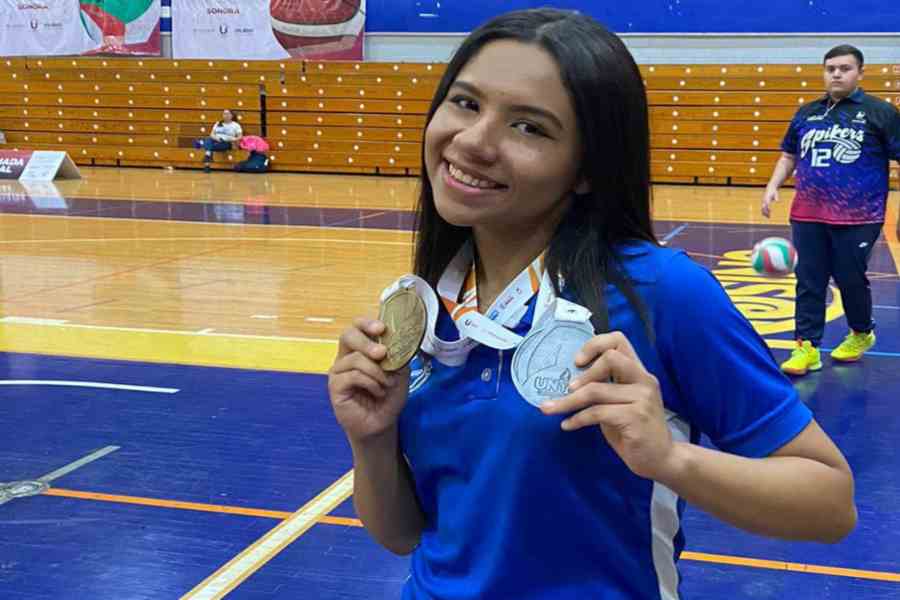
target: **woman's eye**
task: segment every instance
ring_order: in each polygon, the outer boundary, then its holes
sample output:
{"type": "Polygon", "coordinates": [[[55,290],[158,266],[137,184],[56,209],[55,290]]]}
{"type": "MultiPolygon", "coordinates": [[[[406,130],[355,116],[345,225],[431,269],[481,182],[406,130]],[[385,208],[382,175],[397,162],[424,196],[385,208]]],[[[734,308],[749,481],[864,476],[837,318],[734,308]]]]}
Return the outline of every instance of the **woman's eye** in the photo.
{"type": "Polygon", "coordinates": [[[461,108],[465,110],[469,110],[478,111],[478,104],[473,100],[469,98],[461,96],[456,96],[451,99],[450,102],[461,108]]]}
{"type": "Polygon", "coordinates": [[[514,128],[523,133],[528,135],[532,135],[545,136],[544,132],[540,128],[533,124],[528,122],[519,122],[514,124],[514,128]]]}

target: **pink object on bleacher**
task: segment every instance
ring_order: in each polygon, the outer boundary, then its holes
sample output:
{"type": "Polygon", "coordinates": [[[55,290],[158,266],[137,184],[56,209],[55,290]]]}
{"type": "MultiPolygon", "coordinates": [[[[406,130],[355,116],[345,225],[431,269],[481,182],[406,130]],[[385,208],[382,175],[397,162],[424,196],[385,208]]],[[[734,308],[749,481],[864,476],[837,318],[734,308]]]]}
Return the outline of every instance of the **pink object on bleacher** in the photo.
{"type": "Polygon", "coordinates": [[[239,147],[244,150],[262,152],[267,152],[270,147],[267,141],[261,137],[252,135],[248,136],[243,136],[239,142],[239,147]]]}

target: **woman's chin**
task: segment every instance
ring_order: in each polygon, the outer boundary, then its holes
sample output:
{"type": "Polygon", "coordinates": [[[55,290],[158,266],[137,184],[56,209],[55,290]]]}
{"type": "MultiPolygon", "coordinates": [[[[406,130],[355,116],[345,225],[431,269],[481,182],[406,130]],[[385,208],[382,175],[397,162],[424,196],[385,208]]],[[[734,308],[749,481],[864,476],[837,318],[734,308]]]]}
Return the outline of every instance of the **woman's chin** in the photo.
{"type": "Polygon", "coordinates": [[[463,214],[468,211],[453,210],[452,208],[444,206],[439,206],[436,202],[436,211],[441,218],[449,224],[458,227],[472,227],[473,225],[471,215],[463,214]]]}

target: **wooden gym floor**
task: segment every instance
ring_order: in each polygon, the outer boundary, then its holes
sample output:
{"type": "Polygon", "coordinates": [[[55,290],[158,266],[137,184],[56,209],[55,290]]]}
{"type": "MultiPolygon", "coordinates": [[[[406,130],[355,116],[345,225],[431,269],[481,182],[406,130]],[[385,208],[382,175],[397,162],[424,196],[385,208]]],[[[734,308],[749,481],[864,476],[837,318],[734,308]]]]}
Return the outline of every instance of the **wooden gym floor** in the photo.
{"type": "MultiPolygon", "coordinates": [[[[355,314],[374,314],[380,289],[409,268],[414,179],[276,174],[260,176],[186,171],[83,168],[83,179],[36,187],[0,182],[0,482],[23,482],[0,508],[0,597],[7,599],[307,598],[312,600],[397,598],[407,574],[407,561],[377,548],[360,527],[348,499],[352,485],[349,450],[330,413],[323,374],[334,356],[336,335],[355,314]]],[[[860,524],[847,540],[835,546],[776,542],[745,535],[689,508],[684,521],[689,545],[681,563],[685,599],[757,598],[876,599],[900,596],[900,458],[895,450],[900,434],[900,247],[896,235],[898,192],[892,193],[887,228],[870,266],[880,341],[858,365],[834,366],[796,382],[802,396],[844,451],[856,472],[860,524]]],[[[791,193],[786,189],[771,223],[757,215],[761,188],[660,186],[655,188],[656,227],[661,239],[683,248],[714,271],[781,360],[792,343],[793,281],[758,278],[749,268],[749,250],[760,237],[788,234],[786,215],[791,193]]],[[[846,332],[839,297],[831,298],[825,346],[835,345],[846,332]]]]}

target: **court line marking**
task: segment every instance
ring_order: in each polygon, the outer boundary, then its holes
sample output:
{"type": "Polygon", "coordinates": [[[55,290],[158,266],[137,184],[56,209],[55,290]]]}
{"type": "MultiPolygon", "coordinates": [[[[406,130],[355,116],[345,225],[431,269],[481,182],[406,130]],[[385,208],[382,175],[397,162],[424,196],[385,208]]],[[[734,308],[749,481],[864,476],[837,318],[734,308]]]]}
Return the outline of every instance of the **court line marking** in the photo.
{"type": "MultiPolygon", "coordinates": [[[[749,221],[732,217],[720,216],[718,221],[710,221],[708,217],[681,217],[677,218],[664,214],[658,215],[654,214],[650,217],[655,221],[676,221],[692,223],[714,227],[744,226],[750,228],[769,229],[773,230],[791,226],[787,222],[749,221]]],[[[137,222],[161,222],[177,224],[219,226],[232,227],[236,225],[272,228],[311,229],[338,229],[345,230],[354,228],[329,225],[306,225],[243,223],[226,223],[215,221],[194,221],[175,219],[157,219],[126,217],[114,217],[113,220],[137,222]]],[[[2,217],[13,218],[46,219],[89,219],[110,221],[110,217],[82,214],[38,214],[0,213],[2,217]]],[[[401,213],[415,213],[414,208],[406,209],[389,208],[391,209],[379,209],[384,213],[392,212],[401,213]]],[[[365,228],[369,230],[394,231],[410,231],[397,229],[381,228],[365,228]]],[[[292,206],[288,208],[310,208],[307,206],[292,206]]],[[[129,241],[135,238],[128,238],[129,241]]],[[[375,208],[370,210],[380,210],[375,208]]],[[[243,205],[239,203],[234,205],[243,205]]]]}
{"type": "MultiPolygon", "coordinates": [[[[68,329],[73,331],[84,330],[116,332],[126,334],[175,335],[180,337],[211,338],[222,340],[255,340],[291,344],[299,344],[296,348],[303,348],[305,344],[323,344],[331,348],[337,348],[337,341],[333,339],[263,335],[253,335],[236,333],[216,332],[209,330],[198,331],[131,327],[117,327],[109,325],[82,325],[75,323],[21,323],[20,317],[13,317],[0,318],[0,323],[20,324],[24,326],[68,329]]],[[[197,362],[195,354],[193,360],[167,360],[180,364],[273,370],[287,370],[308,373],[323,373],[327,371],[331,363],[330,359],[314,364],[305,364],[304,368],[298,369],[293,366],[286,367],[253,365],[232,361],[215,361],[197,362]]],[[[788,339],[766,338],[765,341],[769,348],[780,350],[793,350],[798,342],[788,339]]],[[[900,353],[870,350],[866,354],[873,357],[898,358],[900,353]]],[[[40,351],[31,349],[19,350],[0,344],[0,348],[7,352],[23,351],[21,352],[46,353],[45,349],[40,351]]],[[[86,355],[82,352],[75,355],[91,358],[117,358],[106,353],[86,355]]],[[[139,360],[152,363],[155,359],[147,356],[122,358],[118,357],[123,360],[139,360]]],[[[68,353],[56,347],[51,354],[63,355],[68,353]]],[[[309,352],[320,352],[324,348],[310,348],[309,352]]],[[[831,348],[822,348],[823,351],[831,351],[831,348]]]]}
{"type": "MultiPolygon", "coordinates": [[[[900,583],[900,573],[805,564],[689,551],[684,551],[680,557],[685,560],[714,563],[763,569],[876,580],[900,583]]],[[[51,488],[42,495],[98,501],[207,512],[277,519],[286,519],[297,513],[281,511],[148,498],[98,493],[56,488],[51,488]]],[[[317,520],[319,524],[346,526],[362,528],[362,523],[359,519],[324,515],[317,520]]]]}
{"type": "Polygon", "coordinates": [[[107,389],[143,392],[165,394],[174,394],[179,392],[179,389],[147,386],[142,386],[123,384],[116,384],[99,382],[77,381],[55,380],[0,380],[0,385],[15,386],[50,386],[107,389]]]}
{"type": "MultiPolygon", "coordinates": [[[[351,223],[356,223],[379,216],[386,214],[391,211],[382,210],[382,211],[356,217],[352,217],[323,225],[325,227],[342,227],[351,223]]],[[[409,212],[408,210],[403,212],[409,212]]]]}
{"type": "Polygon", "coordinates": [[[23,323],[22,317],[9,316],[0,319],[0,323],[23,324],[51,327],[73,328],[94,330],[158,334],[172,334],[190,336],[217,337],[230,338],[304,342],[337,344],[337,340],[331,339],[311,338],[305,337],[271,336],[216,332],[209,330],[194,331],[190,330],[178,330],[109,326],[79,324],[68,322],[63,323],[47,322],[37,322],[31,321],[23,323]]]}
{"type": "Polygon", "coordinates": [[[69,323],[69,321],[64,319],[51,319],[28,317],[7,316],[7,317],[0,318],[0,323],[10,323],[36,325],[63,325],[69,323]]]}
{"type": "Polygon", "coordinates": [[[292,515],[263,536],[182,597],[181,600],[216,600],[225,596],[295,540],[317,523],[319,518],[327,514],[349,497],[353,490],[353,471],[351,470],[292,515]]]}
{"type": "Polygon", "coordinates": [[[662,245],[667,245],[670,241],[676,237],[686,229],[688,228],[688,224],[684,223],[667,233],[662,239],[661,242],[662,245]]]}
{"type": "MultiPolygon", "coordinates": [[[[284,511],[202,503],[123,495],[90,492],[60,488],[52,488],[45,491],[42,495],[113,503],[139,505],[152,507],[207,512],[283,520],[290,517],[295,513],[284,511]]],[[[353,526],[363,526],[358,519],[325,515],[319,518],[319,523],[353,526]]]]}
{"type": "Polygon", "coordinates": [[[685,551],[681,555],[681,559],[773,570],[797,572],[874,580],[900,583],[900,573],[896,573],[835,567],[759,559],[685,551]]]}
{"type": "Polygon", "coordinates": [[[37,478],[37,481],[48,483],[72,472],[77,469],[97,460],[120,449],[120,446],[111,445],[100,449],[47,474],[37,478]]]}
{"type": "MultiPolygon", "coordinates": [[[[279,341],[321,343],[337,345],[337,341],[332,339],[280,336],[269,336],[220,332],[210,333],[205,330],[200,331],[159,329],[92,325],[86,325],[71,323],[34,323],[29,324],[51,327],[73,328],[106,331],[128,332],[158,334],[172,334],[188,336],[195,336],[244,339],[271,340],[279,341]]],[[[776,349],[793,349],[796,345],[796,340],[780,339],[764,339],[769,346],[776,349]]],[[[866,355],[893,357],[899,357],[900,353],[868,351],[866,355]]],[[[18,323],[19,316],[0,318],[0,323],[18,323]]],[[[820,349],[830,351],[831,347],[820,349]]]]}
{"type": "MultiPolygon", "coordinates": [[[[72,472],[77,469],[82,467],[120,449],[120,446],[106,446],[87,455],[62,467],[35,479],[30,481],[48,484],[52,481],[72,472]]],[[[0,499],[0,505],[3,505],[17,498],[12,497],[10,498],[0,499]]],[[[50,490],[48,488],[45,492],[50,490]]]]}
{"type": "MultiPolygon", "coordinates": [[[[15,240],[0,240],[0,245],[60,243],[113,243],[136,242],[164,242],[179,241],[186,242],[195,241],[199,242],[216,241],[253,241],[276,242],[303,242],[344,243],[401,246],[411,246],[413,241],[362,240],[354,239],[320,238],[280,237],[276,238],[264,237],[174,237],[152,238],[71,238],[15,240]]],[[[405,230],[390,230],[371,229],[363,231],[409,232],[405,230]]],[[[323,226],[314,229],[328,229],[323,226]]]]}

